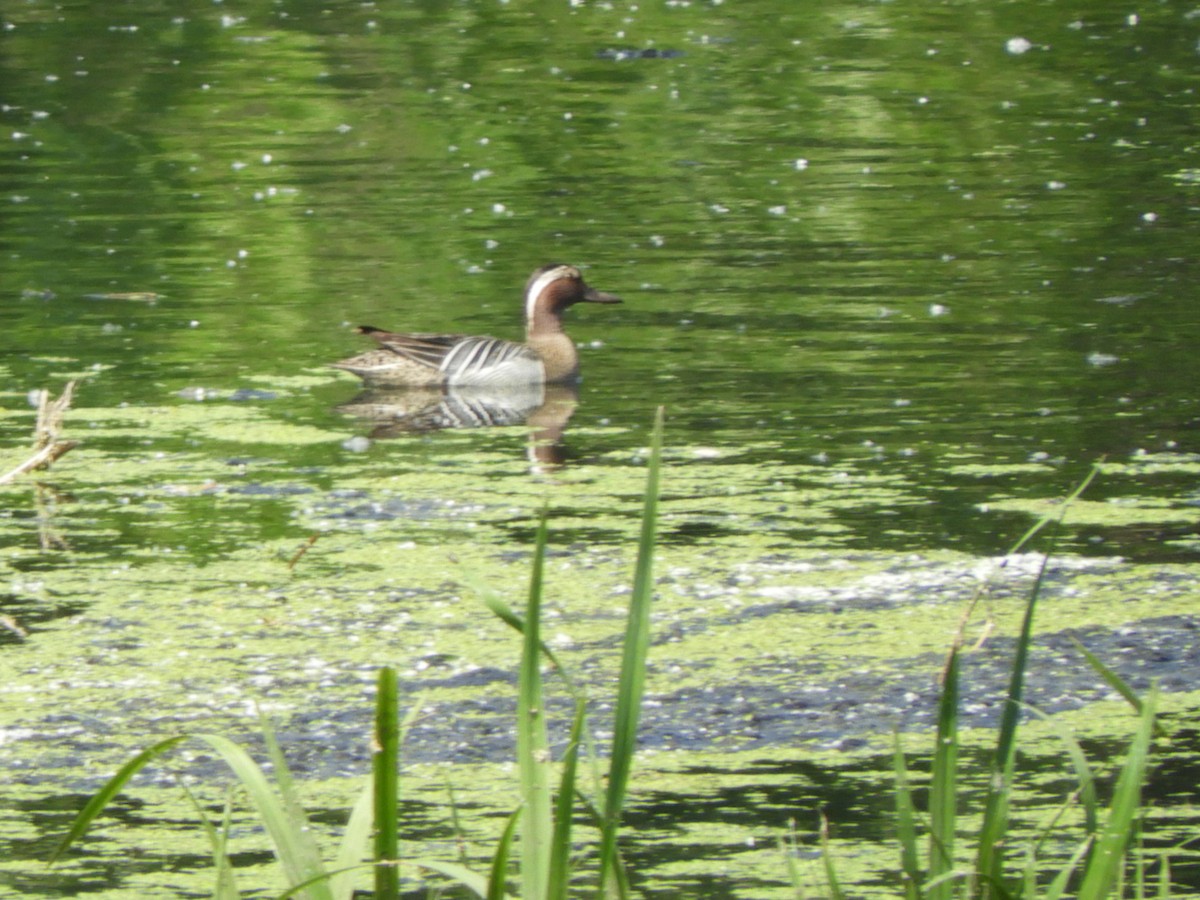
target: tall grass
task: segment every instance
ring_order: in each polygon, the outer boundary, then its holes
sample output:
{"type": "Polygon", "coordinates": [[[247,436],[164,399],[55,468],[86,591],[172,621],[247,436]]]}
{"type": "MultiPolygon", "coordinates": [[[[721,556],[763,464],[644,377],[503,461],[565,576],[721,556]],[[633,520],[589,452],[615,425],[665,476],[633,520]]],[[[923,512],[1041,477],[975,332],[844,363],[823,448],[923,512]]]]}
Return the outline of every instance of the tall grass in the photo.
{"type": "MultiPolygon", "coordinates": [[[[577,778],[579,754],[586,737],[586,703],[579,695],[567,748],[559,764],[552,761],[547,731],[541,667],[543,659],[559,664],[540,637],[544,565],[549,532],[544,514],[538,529],[525,617],[508,610],[490,591],[485,599],[498,616],[524,635],[519,675],[516,733],[521,805],[511,816],[495,848],[486,877],[460,864],[428,859],[403,860],[406,865],[439,873],[484,898],[509,897],[507,881],[515,843],[521,895],[526,900],[566,900],[576,873],[572,855],[572,827],[577,802],[582,802],[599,830],[599,885],[605,895],[626,898],[629,889],[618,851],[619,826],[634,756],[648,645],[657,503],[664,415],[658,411],[653,430],[644,511],[617,695],[617,708],[607,773],[594,780],[608,784],[602,804],[582,795],[577,778]]],[[[176,735],[155,744],[125,764],[82,809],[53,855],[52,863],[84,836],[95,820],[139,770],[189,740],[207,744],[221,756],[247,792],[290,887],[284,895],[319,900],[350,900],[362,868],[374,870],[374,895],[377,900],[394,900],[400,896],[399,761],[402,728],[398,714],[398,687],[395,671],[384,667],[378,677],[372,778],[352,810],[333,865],[324,863],[287,766],[269,725],[262,723],[275,777],[273,784],[239,745],[217,734],[176,735]]],[[[230,806],[218,826],[209,821],[200,804],[193,802],[214,854],[214,898],[230,900],[241,897],[228,850],[230,806]]]]}
{"type": "MultiPolygon", "coordinates": [[[[1142,814],[1140,791],[1147,772],[1150,741],[1156,730],[1156,687],[1143,699],[1080,644],[1080,651],[1091,666],[1132,705],[1139,720],[1107,811],[1100,809],[1096,796],[1095,776],[1078,743],[1065,731],[1059,732],[1079,785],[1068,802],[1082,804],[1085,828],[1065,862],[1042,861],[1038,855],[1046,833],[1020,842],[1010,823],[1017,741],[1028,665],[1034,619],[1050,553],[1044,555],[1027,602],[1015,652],[995,750],[991,757],[982,822],[972,835],[960,835],[959,807],[970,780],[958,767],[958,709],[962,627],[952,645],[943,674],[926,817],[927,849],[923,857],[918,838],[920,827],[899,735],[894,754],[896,823],[900,874],[906,900],[1005,900],[1040,897],[1055,900],[1071,893],[1080,900],[1093,900],[1116,895],[1128,865],[1128,853],[1142,814]],[[958,853],[960,837],[970,837],[968,850],[958,853]]],[[[1010,551],[1015,553],[1044,528],[1059,526],[1071,503],[1081,495],[1097,473],[1095,469],[1054,512],[1035,523],[1010,551]]],[[[1156,896],[1170,896],[1169,868],[1163,867],[1156,896]]],[[[826,862],[832,894],[839,897],[834,866],[826,850],[826,862]]],[[[1060,827],[1055,836],[1062,838],[1067,832],[1060,827]]]]}
{"type": "MultiPolygon", "coordinates": [[[[403,857],[398,814],[402,737],[421,703],[414,701],[408,720],[399,721],[399,688],[394,670],[382,667],[378,676],[372,776],[352,809],[333,860],[325,862],[270,726],[262,724],[275,777],[269,779],[241,747],[220,735],[184,734],[162,740],[135,756],[84,806],[54,854],[52,863],[75,845],[123,788],[143,767],[188,741],[212,747],[236,776],[268,836],[289,888],[282,896],[321,900],[349,900],[370,868],[376,900],[399,898],[402,871],[431,871],[483,898],[498,900],[515,895],[525,900],[564,900],[586,889],[604,897],[625,898],[632,893],[620,852],[620,827],[631,780],[649,644],[663,423],[661,409],[655,419],[641,528],[616,699],[612,741],[607,756],[595,752],[588,725],[586,696],[541,638],[543,578],[549,526],[544,515],[539,523],[525,613],[519,616],[483,586],[484,603],[522,635],[516,725],[520,806],[510,814],[484,873],[457,862],[403,857]],[[543,662],[555,668],[576,705],[567,742],[557,763],[552,756],[547,726],[543,662]],[[593,825],[592,854],[580,854],[574,824],[580,813],[593,825]],[[580,763],[588,762],[592,795],[585,788],[580,763]]],[[[1155,727],[1155,690],[1142,700],[1086,650],[1085,658],[1136,707],[1139,723],[1107,810],[1096,800],[1095,777],[1079,745],[1064,731],[1063,742],[1080,784],[1075,796],[1083,808],[1085,832],[1065,863],[1040,859],[1041,833],[1018,847],[1009,820],[1015,754],[1032,625],[1045,567],[1044,563],[1029,599],[1017,644],[1005,707],[990,768],[982,825],[965,835],[958,812],[966,782],[958,761],[958,713],[961,628],[948,656],[939,706],[927,813],[919,814],[899,736],[894,751],[898,881],[906,900],[1001,900],[1074,896],[1094,900],[1119,892],[1141,810],[1140,795],[1155,727]]],[[[199,803],[192,799],[214,859],[213,898],[231,900],[241,897],[229,850],[232,800],[228,798],[220,822],[212,823],[199,803]]],[[[820,835],[826,896],[844,897],[824,820],[820,835]]],[[[799,895],[802,876],[792,851],[785,864],[799,895]]],[[[1133,895],[1145,896],[1147,881],[1139,861],[1133,895]]],[[[1169,871],[1164,863],[1156,897],[1169,896],[1169,871]]],[[[1047,518],[1028,532],[1022,543],[1054,519],[1047,518]]]]}
{"type": "MultiPolygon", "coordinates": [[[[955,853],[960,826],[957,809],[970,780],[957,767],[959,651],[952,652],[940,703],[927,818],[928,844],[924,869],[918,835],[920,829],[902,747],[897,737],[894,759],[896,782],[896,815],[901,877],[908,900],[955,898],[978,900],[1043,897],[1051,900],[1070,895],[1085,900],[1115,896],[1126,866],[1131,840],[1136,833],[1142,812],[1140,792],[1147,772],[1150,742],[1155,730],[1156,688],[1140,704],[1137,726],[1107,809],[1100,810],[1094,789],[1095,777],[1077,742],[1065,732],[1060,735],[1074,766],[1079,788],[1067,802],[1083,805],[1085,828],[1065,863],[1040,860],[1039,849],[1047,833],[1017,840],[1007,816],[1012,793],[1013,761],[1007,748],[998,743],[999,765],[992,768],[982,822],[972,837],[968,853],[955,853]]],[[[1170,896],[1169,872],[1164,868],[1156,896],[1170,896]]],[[[1060,839],[1070,832],[1060,827],[1054,834],[1060,839]]]]}

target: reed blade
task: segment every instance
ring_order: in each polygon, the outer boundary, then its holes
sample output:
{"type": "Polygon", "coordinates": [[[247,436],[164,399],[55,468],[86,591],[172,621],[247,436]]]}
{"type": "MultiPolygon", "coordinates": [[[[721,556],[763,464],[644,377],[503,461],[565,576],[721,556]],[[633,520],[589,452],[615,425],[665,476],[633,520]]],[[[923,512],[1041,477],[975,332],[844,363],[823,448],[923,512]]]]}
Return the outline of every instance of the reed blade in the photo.
{"type": "Polygon", "coordinates": [[[921,895],[921,876],[916,831],[916,819],[911,790],[908,779],[906,761],[899,733],[895,737],[895,745],[893,757],[893,765],[896,781],[896,798],[897,836],[900,849],[901,874],[905,887],[906,900],[917,900],[921,895]]]}
{"type": "Polygon", "coordinates": [[[530,900],[544,898],[548,876],[552,836],[552,819],[549,783],[550,761],[541,673],[541,644],[540,633],[544,567],[547,539],[546,514],[543,510],[538,530],[528,601],[523,631],[523,647],[519,676],[518,696],[517,749],[523,811],[520,830],[520,847],[522,896],[530,900]]]}
{"type": "Polygon", "coordinates": [[[378,672],[373,763],[373,797],[375,831],[374,850],[375,900],[399,900],[399,844],[398,821],[399,785],[399,754],[400,736],[397,674],[392,667],[382,667],[378,672]]]}
{"type": "Polygon", "coordinates": [[[276,792],[270,780],[248,754],[234,742],[220,735],[201,734],[195,736],[218,753],[246,790],[260,821],[266,829],[289,884],[309,883],[304,895],[311,900],[333,900],[320,853],[306,819],[302,815],[299,819],[276,792]]]}
{"type": "Polygon", "coordinates": [[[577,766],[586,720],[586,704],[580,699],[576,705],[576,711],[568,746],[562,762],[562,771],[555,805],[554,822],[547,895],[550,900],[564,900],[568,897],[571,874],[570,860],[574,802],[576,788],[577,766]]]}
{"type": "Polygon", "coordinates": [[[959,681],[959,653],[955,648],[951,653],[947,664],[939,706],[937,734],[931,779],[929,806],[930,824],[929,878],[931,886],[926,894],[933,900],[950,900],[953,896],[953,884],[950,876],[953,871],[957,797],[956,792],[958,747],[957,728],[957,716],[959,681]]]}
{"type": "Polygon", "coordinates": [[[179,735],[160,741],[140,753],[122,767],[89,801],[77,816],[49,859],[48,865],[54,864],[66,851],[70,846],[84,835],[96,818],[120,792],[128,781],[149,763],[181,743],[189,739],[190,735],[179,735]]]}
{"type": "Polygon", "coordinates": [[[636,748],[637,730],[645,682],[645,668],[650,636],[650,612],[653,595],[653,559],[656,542],[657,521],[664,422],[664,412],[661,407],[657,410],[652,434],[640,537],[625,637],[611,747],[609,778],[605,801],[600,854],[600,877],[602,891],[609,877],[619,878],[616,847],[618,828],[636,748]]]}
{"type": "Polygon", "coordinates": [[[1117,780],[1109,810],[1108,817],[1098,837],[1077,895],[1080,900],[1097,900],[1109,896],[1123,873],[1129,839],[1136,826],[1136,821],[1141,812],[1141,792],[1149,762],[1149,752],[1156,725],[1155,717],[1158,693],[1157,688],[1153,688],[1142,703],[1142,712],[1138,727],[1117,780]]]}

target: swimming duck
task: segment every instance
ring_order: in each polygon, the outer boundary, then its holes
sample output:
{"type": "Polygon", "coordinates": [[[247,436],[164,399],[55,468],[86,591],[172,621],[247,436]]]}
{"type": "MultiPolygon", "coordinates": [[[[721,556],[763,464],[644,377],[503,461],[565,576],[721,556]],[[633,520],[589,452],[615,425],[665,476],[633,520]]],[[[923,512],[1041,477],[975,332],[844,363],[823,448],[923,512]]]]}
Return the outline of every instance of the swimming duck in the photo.
{"type": "Polygon", "coordinates": [[[555,263],[540,267],[529,277],[525,289],[526,342],[520,343],[484,336],[391,333],[371,326],[360,326],[357,331],[374,339],[379,347],[332,365],[361,377],[368,385],[384,387],[430,386],[434,385],[496,387],[529,384],[569,383],[579,379],[579,364],[576,346],[563,330],[562,313],[575,302],[620,303],[620,298],[589,287],[576,267],[555,263]]]}

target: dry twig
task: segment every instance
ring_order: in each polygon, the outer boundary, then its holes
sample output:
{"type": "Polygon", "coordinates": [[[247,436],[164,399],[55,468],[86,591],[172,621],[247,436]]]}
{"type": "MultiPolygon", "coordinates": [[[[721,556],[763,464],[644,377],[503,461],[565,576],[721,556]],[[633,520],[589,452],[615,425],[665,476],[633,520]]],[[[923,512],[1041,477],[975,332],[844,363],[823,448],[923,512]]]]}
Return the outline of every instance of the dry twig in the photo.
{"type": "Polygon", "coordinates": [[[5,484],[30,471],[47,467],[77,445],[79,441],[59,440],[65,413],[69,409],[76,385],[75,380],[67,383],[62,393],[57,399],[51,400],[48,390],[39,390],[38,414],[34,434],[34,454],[15,468],[0,477],[0,484],[5,484]]]}

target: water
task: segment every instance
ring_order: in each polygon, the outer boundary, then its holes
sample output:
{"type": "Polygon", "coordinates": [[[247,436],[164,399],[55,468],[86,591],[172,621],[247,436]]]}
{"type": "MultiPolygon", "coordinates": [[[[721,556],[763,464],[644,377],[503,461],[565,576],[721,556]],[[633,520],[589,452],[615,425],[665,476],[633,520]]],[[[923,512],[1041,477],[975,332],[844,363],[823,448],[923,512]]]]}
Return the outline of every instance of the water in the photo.
{"type": "MultiPolygon", "coordinates": [[[[922,722],[922,703],[890,692],[913,670],[933,675],[982,561],[1001,554],[1101,459],[1105,469],[1057,540],[1064,563],[1044,615],[1047,679],[1068,677],[1075,695],[1050,707],[1090,710],[1102,733],[1128,727],[1089,708],[1101,690],[1058,644],[1074,628],[1144,689],[1150,674],[1171,675],[1174,712],[1194,717],[1197,502],[1197,320],[1191,309],[1196,216],[1194,20],[1175,6],[1093,5],[1085,15],[1036,2],[939,8],[716,4],[400,3],[328,10],[229,3],[140,10],[34,2],[1,8],[0,329],[5,387],[0,441],[15,466],[33,427],[26,392],[82,378],[67,436],[84,441],[47,474],[3,488],[5,666],[0,753],[24,790],[3,840],[51,840],[19,810],[54,807],[157,735],[187,726],[252,735],[248,704],[267,698],[295,757],[320,778],[353,769],[374,666],[391,662],[444,713],[413,753],[459,760],[472,739],[490,761],[507,758],[503,678],[515,650],[508,633],[483,627],[461,567],[521,602],[534,518],[544,504],[552,515],[560,641],[601,697],[612,668],[652,410],[665,405],[669,420],[658,627],[647,744],[657,750],[715,754],[737,783],[754,782],[737,753],[819,753],[831,773],[851,744],[922,722]],[[527,433],[513,428],[385,437],[343,410],[358,386],[323,366],[362,348],[349,325],[519,336],[520,288],[531,269],[556,258],[626,303],[571,312],[585,378],[561,438],[562,467],[531,471],[527,433]],[[782,700],[800,690],[853,698],[858,715],[807,722],[782,700]],[[313,733],[344,748],[325,764],[306,748],[313,733]],[[679,719],[703,722],[707,732],[672,732],[679,719]]],[[[767,896],[784,871],[763,849],[778,822],[764,802],[757,850],[726,834],[728,875],[704,873],[688,889],[711,896],[767,896]]],[[[701,844],[646,842],[638,867],[664,879],[668,859],[703,857],[701,844]]],[[[1025,565],[998,611],[1004,637],[1030,574],[1025,565]]],[[[644,790],[694,797],[660,771],[644,790]]],[[[1162,791],[1177,814],[1194,822],[1194,799],[1162,791]]],[[[29,851],[5,871],[25,879],[29,851]]]]}

